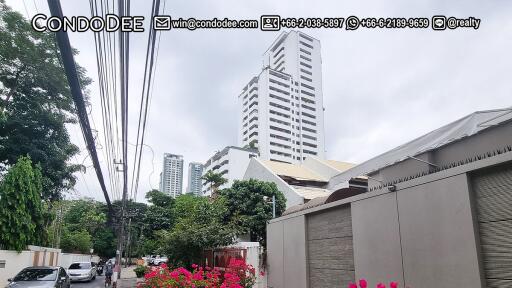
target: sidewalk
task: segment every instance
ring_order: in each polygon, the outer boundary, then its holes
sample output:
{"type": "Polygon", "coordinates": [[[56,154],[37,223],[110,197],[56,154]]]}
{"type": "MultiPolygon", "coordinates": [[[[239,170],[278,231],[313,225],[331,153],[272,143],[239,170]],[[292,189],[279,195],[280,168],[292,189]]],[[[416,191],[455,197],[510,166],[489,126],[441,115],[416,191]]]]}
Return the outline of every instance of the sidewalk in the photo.
{"type": "Polygon", "coordinates": [[[118,280],[118,284],[117,287],[120,288],[135,288],[138,280],[134,271],[132,270],[137,266],[133,265],[126,268],[122,266],[121,275],[121,279],[118,280]]]}

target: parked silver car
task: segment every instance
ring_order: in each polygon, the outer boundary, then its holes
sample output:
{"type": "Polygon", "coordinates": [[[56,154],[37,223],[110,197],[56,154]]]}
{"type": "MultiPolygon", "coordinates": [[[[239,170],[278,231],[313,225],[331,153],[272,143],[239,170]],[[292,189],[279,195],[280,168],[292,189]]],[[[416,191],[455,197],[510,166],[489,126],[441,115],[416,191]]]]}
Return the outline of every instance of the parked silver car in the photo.
{"type": "Polygon", "coordinates": [[[69,266],[68,271],[71,281],[91,281],[95,279],[96,277],[96,267],[90,262],[74,262],[69,266]]]}
{"type": "Polygon", "coordinates": [[[60,267],[27,267],[20,272],[13,278],[8,280],[9,284],[5,287],[10,288],[30,288],[34,287],[41,288],[70,288],[70,279],[64,268],[60,267]]]}

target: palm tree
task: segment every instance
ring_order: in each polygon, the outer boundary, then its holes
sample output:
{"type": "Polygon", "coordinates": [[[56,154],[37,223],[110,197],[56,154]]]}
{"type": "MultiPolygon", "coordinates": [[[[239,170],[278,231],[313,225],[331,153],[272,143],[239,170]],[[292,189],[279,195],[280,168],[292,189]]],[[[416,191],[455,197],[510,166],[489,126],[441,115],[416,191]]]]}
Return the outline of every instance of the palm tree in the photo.
{"type": "Polygon", "coordinates": [[[211,170],[209,170],[205,175],[200,178],[203,180],[208,184],[210,184],[210,188],[212,192],[213,197],[216,193],[219,187],[228,182],[228,181],[225,177],[224,179],[220,173],[216,173],[211,170]]]}

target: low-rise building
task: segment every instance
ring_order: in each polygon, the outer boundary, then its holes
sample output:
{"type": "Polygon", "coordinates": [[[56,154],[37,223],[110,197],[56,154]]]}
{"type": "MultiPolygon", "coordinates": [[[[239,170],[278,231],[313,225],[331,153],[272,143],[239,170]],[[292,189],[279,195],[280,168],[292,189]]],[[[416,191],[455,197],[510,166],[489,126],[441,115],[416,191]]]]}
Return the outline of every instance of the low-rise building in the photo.
{"type": "MultiPolygon", "coordinates": [[[[258,152],[256,149],[248,148],[242,148],[234,146],[227,146],[222,150],[217,152],[209,159],[204,163],[203,176],[210,171],[221,174],[219,175],[228,180],[226,183],[219,187],[219,189],[229,188],[235,180],[242,180],[250,160],[253,158],[258,156],[258,152]]],[[[203,179],[202,184],[202,190],[203,196],[211,196],[212,192],[210,186],[203,179]]]]}
{"type": "MultiPolygon", "coordinates": [[[[275,183],[280,191],[285,195],[287,207],[306,203],[315,198],[328,196],[332,191],[328,190],[329,182],[331,178],[355,166],[355,164],[331,160],[324,160],[312,157],[306,157],[302,164],[292,164],[276,161],[259,159],[255,158],[251,160],[245,173],[244,179],[255,179],[275,183]]],[[[361,192],[365,191],[367,179],[364,177],[354,177],[347,182],[346,187],[350,186],[356,188],[360,188],[361,192]]]]}

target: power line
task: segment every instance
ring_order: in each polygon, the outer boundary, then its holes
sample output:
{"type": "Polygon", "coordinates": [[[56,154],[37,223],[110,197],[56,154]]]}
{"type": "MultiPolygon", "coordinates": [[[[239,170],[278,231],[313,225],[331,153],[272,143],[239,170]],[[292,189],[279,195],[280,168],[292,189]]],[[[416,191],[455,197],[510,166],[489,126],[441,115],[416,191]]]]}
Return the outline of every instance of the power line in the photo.
{"type": "MultiPolygon", "coordinates": [[[[112,207],[108,193],[105,184],[98,158],[96,149],[86,109],[83,95],[80,84],[72,51],[67,33],[64,31],[58,31],[56,34],[56,39],[59,47],[63,65],[65,70],[76,109],[85,142],[93,163],[97,176],[99,182],[108,207],[112,212],[112,207]]],[[[62,19],[63,17],[61,6],[59,0],[48,0],[48,4],[52,15],[62,19]]]]}
{"type": "Polygon", "coordinates": [[[30,20],[30,18],[27,7],[25,1],[26,0],[23,0],[23,3],[27,18],[27,20],[30,20]]]}
{"type": "MultiPolygon", "coordinates": [[[[109,49],[106,48],[106,38],[104,30],[102,33],[98,32],[94,33],[94,38],[96,51],[96,59],[98,70],[98,77],[100,92],[100,103],[102,112],[103,136],[106,148],[103,151],[107,160],[107,165],[112,194],[113,198],[119,198],[118,184],[119,184],[114,162],[117,157],[116,148],[118,142],[114,140],[114,130],[112,127],[112,114],[115,113],[111,105],[112,99],[116,99],[115,88],[112,87],[112,71],[117,69],[108,63],[112,63],[112,53],[111,44],[109,49]]],[[[100,13],[98,11],[97,0],[89,0],[91,17],[96,16],[104,17],[109,11],[108,5],[101,0],[100,13]]],[[[108,33],[108,40],[110,40],[110,33],[108,33]]],[[[117,128],[117,121],[113,124],[117,128]]]]}
{"type": "MultiPolygon", "coordinates": [[[[145,67],[140,105],[136,147],[132,177],[131,194],[132,198],[135,199],[137,194],[140,175],[140,168],[142,157],[142,146],[144,142],[148,111],[149,107],[149,98],[152,92],[151,85],[154,81],[153,76],[155,68],[156,71],[156,64],[154,69],[153,67],[155,62],[154,51],[155,53],[156,30],[151,29],[149,33],[146,52],[145,67]],[[140,140],[141,147],[139,150],[139,138],[140,140]]],[[[153,0],[151,19],[158,14],[160,10],[160,0],[153,0]]],[[[159,41],[161,34],[159,34],[159,41]]],[[[164,10],[165,8],[165,2],[164,4],[164,10]]]]}
{"type": "MultiPolygon", "coordinates": [[[[118,254],[116,258],[118,264],[121,265],[121,261],[124,239],[124,231],[125,213],[128,187],[127,162],[128,158],[127,155],[128,129],[128,97],[129,89],[128,91],[129,68],[129,35],[125,32],[119,31],[119,47],[120,69],[121,106],[122,149],[123,181],[123,191],[121,209],[121,223],[118,238],[118,254]]],[[[118,0],[118,16],[122,17],[130,15],[130,0],[118,0]]],[[[120,274],[121,270],[119,265],[119,269],[118,273],[120,274]]]]}

